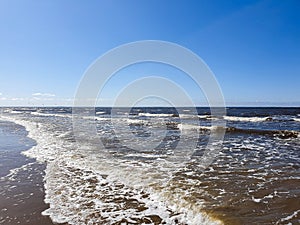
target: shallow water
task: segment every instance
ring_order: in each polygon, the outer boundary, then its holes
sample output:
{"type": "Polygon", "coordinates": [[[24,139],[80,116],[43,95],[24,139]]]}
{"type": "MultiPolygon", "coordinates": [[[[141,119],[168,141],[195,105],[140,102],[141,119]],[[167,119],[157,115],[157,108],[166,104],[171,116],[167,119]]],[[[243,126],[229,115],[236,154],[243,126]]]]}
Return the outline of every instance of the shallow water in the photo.
{"type": "MultiPolygon", "coordinates": [[[[85,132],[75,139],[72,124],[71,108],[5,108],[1,119],[13,121],[26,127],[30,137],[36,141],[38,145],[23,153],[47,164],[45,180],[46,201],[51,206],[42,213],[51,217],[54,222],[66,222],[70,224],[224,224],[298,224],[300,215],[300,159],[299,138],[300,124],[299,120],[300,108],[229,108],[226,118],[227,130],[221,150],[210,166],[203,171],[199,163],[204,155],[209,136],[215,130],[210,127],[212,120],[219,119],[211,117],[209,109],[199,107],[197,116],[189,114],[190,109],[182,108],[177,110],[170,108],[133,108],[128,115],[124,109],[116,109],[112,116],[109,108],[97,108],[95,117],[82,119],[86,121],[96,123],[98,140],[85,132]],[[192,150],[188,144],[196,140],[197,145],[192,150]],[[183,135],[185,131],[186,145],[180,145],[183,135]],[[148,148],[154,144],[156,148],[148,148]],[[145,145],[145,140],[151,144],[145,145]]],[[[85,124],[80,128],[85,131],[85,124]]]]}
{"type": "Polygon", "coordinates": [[[44,202],[44,195],[43,180],[45,165],[36,163],[34,159],[28,158],[21,154],[21,151],[27,150],[35,145],[35,141],[25,136],[28,134],[24,127],[11,122],[0,121],[0,201],[0,224],[7,225],[23,224],[38,225],[43,224],[48,225],[53,224],[50,219],[41,215],[41,212],[45,210],[48,206],[44,202]]]}

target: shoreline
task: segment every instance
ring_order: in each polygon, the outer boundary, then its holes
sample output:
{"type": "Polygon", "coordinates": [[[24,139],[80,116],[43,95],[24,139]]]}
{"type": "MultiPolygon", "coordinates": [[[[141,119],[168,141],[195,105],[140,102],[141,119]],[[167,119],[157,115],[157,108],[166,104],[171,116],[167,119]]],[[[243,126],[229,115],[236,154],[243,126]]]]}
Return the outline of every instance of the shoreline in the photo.
{"type": "MultiPolygon", "coordinates": [[[[174,190],[186,190],[189,195],[186,200],[184,193],[182,199],[192,204],[181,203],[181,199],[175,202],[172,209],[180,214],[162,214],[166,211],[157,211],[161,198],[156,202],[157,196],[144,197],[137,192],[127,192],[126,188],[116,183],[111,182],[114,176],[100,180],[97,172],[101,171],[101,175],[111,174],[118,178],[120,172],[117,167],[112,169],[104,164],[100,166],[98,157],[92,158],[93,154],[85,154],[77,152],[73,141],[70,126],[71,120],[68,114],[61,116],[63,112],[59,109],[50,109],[46,112],[32,113],[24,113],[20,115],[7,116],[3,115],[3,119],[22,125],[27,131],[26,137],[37,142],[31,148],[27,146],[23,151],[22,155],[27,156],[30,161],[35,159],[43,164],[35,163],[36,169],[27,170],[29,175],[38,170],[42,180],[44,173],[43,163],[48,161],[45,180],[46,198],[45,202],[51,204],[51,209],[44,211],[43,215],[50,215],[55,223],[68,221],[73,224],[89,221],[96,222],[119,216],[116,221],[121,222],[128,221],[121,216],[128,208],[138,208],[146,204],[152,210],[150,215],[162,215],[165,221],[181,222],[185,224],[198,224],[200,218],[194,215],[194,211],[201,212],[211,219],[204,224],[210,224],[216,221],[220,221],[224,224],[267,223],[280,223],[286,221],[291,222],[298,221],[300,211],[297,207],[297,196],[299,192],[298,166],[297,165],[299,144],[299,138],[279,138],[268,133],[278,131],[278,125],[283,129],[299,130],[298,121],[300,115],[298,111],[282,111],[277,115],[277,109],[266,115],[264,111],[239,111],[231,116],[246,119],[240,120],[229,118],[229,123],[233,128],[242,126],[244,130],[236,132],[228,132],[224,144],[224,149],[217,162],[213,165],[201,176],[197,176],[197,168],[187,166],[178,176],[178,182],[171,185],[172,189],[165,188],[165,191],[172,195],[174,190]],[[130,204],[123,208],[123,199],[139,199],[143,197],[142,201],[135,201],[135,205],[130,204]],[[265,120],[256,120],[257,116],[268,116],[275,119],[265,120]],[[189,207],[198,202],[203,203],[198,210],[189,207]],[[258,130],[270,129],[267,134],[260,132],[253,132],[253,127],[258,130]],[[52,164],[57,155],[66,152],[61,159],[52,164]],[[103,208],[107,217],[103,218],[101,213],[103,208]],[[112,210],[111,204],[119,210],[112,210]],[[183,181],[187,183],[182,186],[183,181]]],[[[135,221],[143,212],[137,211],[138,216],[128,213],[129,217],[135,221]]],[[[98,129],[110,136],[109,129],[98,129]]],[[[97,122],[99,126],[107,124],[101,120],[97,122]]],[[[166,198],[161,201],[172,202],[172,198],[166,198]]],[[[161,116],[168,112],[158,110],[161,116]]],[[[123,123],[122,114],[118,120],[123,123]]],[[[132,179],[133,183],[139,181],[136,179],[132,179]]],[[[125,178],[128,171],[124,171],[125,178]]]]}
{"type": "Polygon", "coordinates": [[[1,147],[0,152],[2,157],[0,159],[1,170],[0,179],[0,224],[11,225],[20,224],[41,225],[52,225],[54,224],[49,216],[43,216],[42,212],[50,207],[44,202],[45,193],[43,180],[45,172],[45,164],[38,163],[36,160],[29,158],[23,155],[22,152],[31,148],[36,144],[33,140],[28,137],[28,132],[25,127],[10,121],[1,120],[0,128],[1,130],[0,135],[1,147]]]}

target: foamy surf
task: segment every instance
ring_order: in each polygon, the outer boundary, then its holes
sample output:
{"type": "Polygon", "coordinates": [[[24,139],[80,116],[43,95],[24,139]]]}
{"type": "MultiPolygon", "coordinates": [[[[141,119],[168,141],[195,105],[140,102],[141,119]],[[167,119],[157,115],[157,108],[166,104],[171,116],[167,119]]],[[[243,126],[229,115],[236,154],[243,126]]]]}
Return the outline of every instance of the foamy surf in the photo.
{"type": "Polygon", "coordinates": [[[245,117],[229,116],[225,116],[224,119],[230,121],[236,121],[251,122],[259,122],[268,121],[266,120],[270,117],[245,117]]]}
{"type": "MultiPolygon", "coordinates": [[[[179,115],[173,109],[161,108],[116,109],[111,115],[109,108],[98,108],[94,116],[81,117],[82,121],[94,122],[104,147],[94,146],[94,139],[84,133],[75,140],[72,128],[71,112],[70,108],[34,108],[4,109],[2,115],[27,127],[30,131],[29,136],[37,141],[38,145],[23,153],[47,164],[45,183],[46,191],[46,200],[51,206],[42,214],[49,215],[55,222],[65,222],[72,224],[216,224],[224,222],[228,224],[286,224],[299,222],[298,204],[299,193],[299,123],[293,119],[298,119],[299,109],[289,108],[262,109],[258,108],[251,109],[239,108],[228,109],[231,119],[227,120],[227,127],[214,126],[215,119],[208,115],[209,109],[198,109],[200,115],[196,117],[187,111],[179,115]],[[210,133],[227,130],[222,149],[211,165],[203,172],[200,159],[205,159],[204,151],[210,133]],[[159,146],[151,150],[145,148],[145,144],[135,137],[141,137],[148,141],[164,140],[159,146]],[[194,149],[189,146],[195,136],[198,140],[198,144],[194,149]],[[178,141],[187,138],[185,144],[178,146],[178,141]],[[126,148],[130,144],[140,150],[126,148]],[[56,112],[68,116],[54,116],[56,112]],[[181,160],[189,154],[189,160],[181,160]],[[36,111],[44,115],[30,113],[36,111]],[[13,110],[22,113],[10,113],[13,110]],[[158,136],[151,136],[154,131],[158,136]],[[138,113],[148,113],[147,116],[138,113]],[[128,132],[134,135],[128,136],[128,132]],[[157,116],[152,114],[162,114],[157,116]]],[[[11,172],[11,179],[16,176],[11,172]]],[[[15,171],[22,171],[25,167],[15,171]]]]}
{"type": "MultiPolygon", "coordinates": [[[[87,155],[83,152],[78,152],[76,144],[70,137],[70,141],[65,137],[72,136],[70,131],[63,131],[56,127],[55,131],[45,123],[38,122],[15,117],[1,117],[5,119],[12,121],[25,127],[29,132],[29,137],[37,141],[37,145],[22,153],[27,156],[38,160],[47,164],[45,180],[45,185],[46,195],[45,202],[50,204],[50,208],[43,212],[44,215],[50,216],[53,221],[58,223],[81,224],[113,224],[118,223],[141,224],[189,224],[193,225],[204,224],[223,224],[219,221],[211,218],[203,212],[201,207],[193,205],[183,200],[185,193],[178,192],[175,197],[161,184],[167,176],[162,176],[150,167],[146,168],[149,174],[144,171],[140,165],[132,175],[132,170],[126,168],[127,162],[120,167],[123,161],[117,162],[102,161],[93,155],[87,155]],[[146,179],[149,175],[154,177],[150,179],[146,179]],[[160,182],[154,179],[160,179],[160,182]]],[[[69,123],[67,116],[64,122],[69,123]]],[[[34,116],[42,116],[38,114],[34,116]]]]}

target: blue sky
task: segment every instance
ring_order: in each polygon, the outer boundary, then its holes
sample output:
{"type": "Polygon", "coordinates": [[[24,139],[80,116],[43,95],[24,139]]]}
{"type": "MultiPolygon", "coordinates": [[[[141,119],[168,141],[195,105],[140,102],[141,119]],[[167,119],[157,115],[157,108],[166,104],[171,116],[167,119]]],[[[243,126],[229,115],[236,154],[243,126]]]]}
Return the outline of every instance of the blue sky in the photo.
{"type": "MultiPolygon", "coordinates": [[[[188,48],[200,56],[213,71],[222,89],[227,105],[257,105],[300,106],[300,2],[296,0],[250,1],[211,1],[141,0],[97,1],[49,0],[45,1],[15,0],[1,0],[0,8],[0,105],[71,105],[79,83],[85,71],[92,62],[107,51],[122,44],[142,40],[161,40],[173,42],[188,48]]],[[[127,84],[140,76],[162,72],[161,67],[145,65],[144,70],[141,66],[127,72],[126,78],[117,75],[108,83],[99,98],[103,100],[101,104],[108,105],[115,94],[127,84]]],[[[188,78],[183,77],[172,70],[167,69],[163,72],[164,76],[177,82],[190,93],[195,102],[201,104],[203,95],[193,85],[188,78]]]]}

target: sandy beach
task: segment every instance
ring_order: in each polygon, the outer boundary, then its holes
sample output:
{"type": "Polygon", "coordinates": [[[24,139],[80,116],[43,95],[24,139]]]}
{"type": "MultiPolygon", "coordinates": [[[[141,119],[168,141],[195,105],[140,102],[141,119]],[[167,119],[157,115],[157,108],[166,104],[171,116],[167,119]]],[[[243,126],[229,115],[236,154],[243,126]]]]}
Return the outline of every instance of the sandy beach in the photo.
{"type": "Polygon", "coordinates": [[[15,123],[0,121],[0,144],[1,142],[0,154],[0,224],[7,225],[23,224],[38,225],[42,224],[47,225],[53,224],[50,218],[42,215],[40,213],[49,207],[44,202],[44,195],[43,180],[45,165],[36,163],[35,160],[27,158],[21,154],[21,151],[28,149],[36,143],[33,140],[26,137],[27,133],[24,127],[14,124],[15,123]]]}

